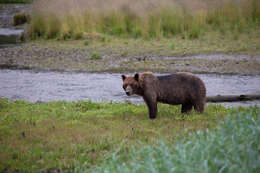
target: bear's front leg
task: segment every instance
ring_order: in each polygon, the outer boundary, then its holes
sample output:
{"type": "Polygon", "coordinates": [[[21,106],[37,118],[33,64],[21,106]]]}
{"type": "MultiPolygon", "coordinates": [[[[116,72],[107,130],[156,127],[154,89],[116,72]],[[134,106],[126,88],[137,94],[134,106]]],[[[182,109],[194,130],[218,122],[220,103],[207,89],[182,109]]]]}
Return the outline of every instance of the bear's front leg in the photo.
{"type": "Polygon", "coordinates": [[[192,109],[192,104],[187,103],[189,104],[185,103],[187,104],[182,104],[181,113],[187,113],[191,111],[192,109]]]}
{"type": "Polygon", "coordinates": [[[157,115],[157,102],[156,95],[151,93],[146,93],[148,94],[144,94],[143,98],[147,105],[149,110],[149,118],[151,119],[155,119],[157,115]]]}

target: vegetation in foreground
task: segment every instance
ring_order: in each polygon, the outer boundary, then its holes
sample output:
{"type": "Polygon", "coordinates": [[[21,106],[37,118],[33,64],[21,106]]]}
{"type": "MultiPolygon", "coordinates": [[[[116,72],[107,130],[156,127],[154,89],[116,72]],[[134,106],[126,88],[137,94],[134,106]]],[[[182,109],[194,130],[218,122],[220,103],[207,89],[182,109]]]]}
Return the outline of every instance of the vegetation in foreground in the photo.
{"type": "MultiPolygon", "coordinates": [[[[140,147],[140,151],[147,151],[141,147],[149,145],[151,149],[155,146],[160,147],[151,153],[151,155],[158,154],[161,146],[156,141],[161,140],[167,143],[173,143],[179,146],[176,142],[181,139],[194,140],[188,134],[199,130],[203,131],[214,128],[228,114],[236,108],[228,108],[218,105],[208,105],[203,115],[192,111],[189,115],[181,114],[180,107],[160,104],[157,120],[153,121],[149,120],[146,106],[143,104],[121,103],[95,103],[90,101],[64,102],[65,101],[42,103],[32,103],[21,101],[11,101],[1,98],[0,103],[0,171],[7,170],[18,170],[24,172],[35,172],[41,170],[56,170],[56,169],[82,171],[99,165],[115,151],[117,151],[116,161],[129,157],[133,159],[133,155],[140,147]]],[[[241,108],[237,110],[241,112],[248,111],[255,115],[259,115],[258,108],[241,108]]],[[[100,169],[107,168],[105,163],[100,169]]],[[[108,162],[113,170],[112,162],[108,162]]],[[[145,160],[140,160],[142,163],[146,164],[145,160]]],[[[244,132],[245,137],[250,133],[244,132]]],[[[231,123],[230,128],[234,128],[231,123]]],[[[139,160],[140,154],[136,159],[139,160]]],[[[126,166],[126,169],[131,168],[126,166]]]]}
{"type": "MultiPolygon", "coordinates": [[[[133,149],[129,154],[129,158],[126,158],[120,154],[120,150],[113,154],[109,160],[96,169],[92,172],[102,172],[106,173],[110,172],[131,173],[145,172],[178,173],[183,172],[187,173],[194,172],[198,173],[205,172],[219,172],[256,173],[260,171],[260,155],[259,151],[260,143],[260,128],[259,109],[255,108],[252,108],[248,111],[232,111],[230,115],[225,118],[223,124],[214,131],[197,131],[196,133],[192,133],[185,138],[173,144],[166,145],[164,142],[160,142],[157,146],[145,146],[137,150],[133,149]]],[[[84,172],[84,167],[79,168],[74,172],[84,172]]]]}
{"type": "Polygon", "coordinates": [[[52,38],[65,39],[79,39],[91,33],[100,33],[119,37],[134,38],[163,38],[161,37],[171,38],[179,34],[184,39],[194,39],[198,38],[205,33],[209,31],[217,31],[225,35],[227,32],[246,33],[256,30],[256,27],[260,25],[260,0],[225,0],[221,1],[217,0],[184,0],[180,1],[176,0],[164,0],[158,1],[154,0],[148,1],[143,0],[132,2],[132,0],[109,0],[105,1],[101,0],[48,0],[38,0],[34,1],[32,19],[29,28],[29,34],[32,39],[43,38],[48,39],[52,38]]]}

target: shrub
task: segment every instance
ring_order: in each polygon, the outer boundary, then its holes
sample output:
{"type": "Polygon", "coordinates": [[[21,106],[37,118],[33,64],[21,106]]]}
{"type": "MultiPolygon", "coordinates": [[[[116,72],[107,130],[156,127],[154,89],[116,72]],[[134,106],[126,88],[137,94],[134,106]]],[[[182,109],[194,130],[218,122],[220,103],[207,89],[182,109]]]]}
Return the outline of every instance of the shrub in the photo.
{"type": "Polygon", "coordinates": [[[88,46],[89,44],[89,40],[85,40],[84,43],[85,46],[88,46]]]}
{"type": "Polygon", "coordinates": [[[29,21],[29,16],[24,13],[18,13],[14,15],[13,20],[13,25],[15,26],[23,24],[29,21]]]}
{"type": "Polygon", "coordinates": [[[227,117],[221,126],[214,131],[210,132],[207,129],[205,132],[199,131],[173,144],[166,144],[163,142],[159,142],[158,146],[145,146],[140,149],[133,148],[128,158],[120,154],[120,149],[112,155],[110,159],[105,162],[99,167],[95,168],[92,172],[120,172],[124,173],[147,172],[199,172],[242,172],[259,172],[260,170],[259,150],[260,146],[260,128],[259,109],[255,107],[249,112],[241,111],[243,112],[234,111],[227,117]]]}

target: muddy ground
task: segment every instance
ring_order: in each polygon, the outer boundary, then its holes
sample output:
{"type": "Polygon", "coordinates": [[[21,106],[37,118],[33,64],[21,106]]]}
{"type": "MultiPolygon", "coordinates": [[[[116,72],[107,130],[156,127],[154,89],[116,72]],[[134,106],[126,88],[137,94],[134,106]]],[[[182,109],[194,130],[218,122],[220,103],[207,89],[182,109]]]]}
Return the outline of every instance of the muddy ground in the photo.
{"type": "Polygon", "coordinates": [[[0,68],[27,69],[45,70],[58,71],[69,71],[92,72],[134,72],[149,71],[165,73],[171,72],[184,71],[199,73],[239,74],[256,75],[260,75],[260,55],[253,53],[237,53],[218,52],[216,53],[213,51],[198,53],[192,50],[184,54],[169,51],[167,47],[152,45],[146,47],[147,43],[142,44],[137,42],[125,44],[115,43],[95,43],[91,46],[85,46],[82,40],[78,41],[33,41],[16,45],[9,45],[0,49],[0,68]],[[96,58],[93,54],[99,55],[96,58]]]}

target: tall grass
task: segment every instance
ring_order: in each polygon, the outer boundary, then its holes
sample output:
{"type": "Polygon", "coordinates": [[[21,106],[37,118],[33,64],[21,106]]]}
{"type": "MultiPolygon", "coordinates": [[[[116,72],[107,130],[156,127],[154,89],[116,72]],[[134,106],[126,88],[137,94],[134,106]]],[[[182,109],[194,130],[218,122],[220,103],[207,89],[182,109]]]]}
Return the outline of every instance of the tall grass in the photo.
{"type": "Polygon", "coordinates": [[[260,1],[256,0],[192,0],[194,1],[186,0],[182,1],[174,0],[163,0],[159,1],[153,0],[105,0],[41,0],[33,2],[33,14],[29,29],[29,35],[33,38],[58,38],[62,39],[73,38],[80,38],[86,33],[97,33],[108,34],[123,37],[140,37],[151,38],[170,37],[178,35],[184,35],[190,38],[197,38],[206,31],[211,29],[223,31],[224,30],[230,31],[237,30],[241,32],[247,29],[260,25],[260,1]]]}
{"type": "MultiPolygon", "coordinates": [[[[93,172],[133,173],[142,172],[153,172],[162,173],[167,172],[188,173],[193,172],[197,173],[206,172],[220,172],[255,173],[260,171],[260,160],[259,156],[260,138],[260,128],[259,109],[254,108],[249,112],[234,112],[226,118],[221,126],[212,132],[207,131],[203,132],[199,131],[189,136],[187,142],[185,138],[175,144],[166,144],[160,141],[158,146],[145,146],[140,149],[133,148],[127,159],[116,152],[111,157],[107,162],[105,162],[99,167],[93,170],[93,172]]],[[[87,172],[82,167],[78,167],[75,172],[87,172]]]]}

